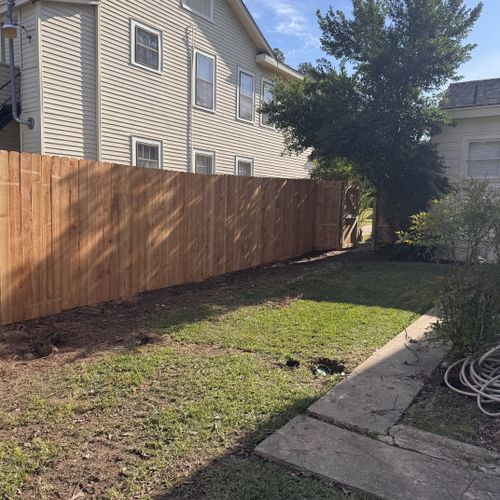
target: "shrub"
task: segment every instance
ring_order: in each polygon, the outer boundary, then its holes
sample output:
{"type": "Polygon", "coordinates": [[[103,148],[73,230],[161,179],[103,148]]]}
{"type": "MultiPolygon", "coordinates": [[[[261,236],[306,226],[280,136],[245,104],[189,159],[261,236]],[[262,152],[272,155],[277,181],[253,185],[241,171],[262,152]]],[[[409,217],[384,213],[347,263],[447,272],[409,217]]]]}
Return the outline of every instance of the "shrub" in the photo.
{"type": "Polygon", "coordinates": [[[433,258],[433,252],[427,245],[411,244],[398,241],[398,242],[381,246],[377,249],[377,253],[384,259],[397,261],[418,262],[430,262],[433,258]]]}
{"type": "Polygon", "coordinates": [[[426,246],[435,258],[443,258],[453,263],[458,263],[468,266],[473,266],[489,257],[499,262],[500,258],[500,190],[493,188],[487,183],[474,180],[464,180],[454,188],[450,194],[442,199],[434,201],[427,212],[423,212],[411,217],[408,231],[399,233],[399,242],[412,246],[426,246]]]}
{"type": "Polygon", "coordinates": [[[399,243],[408,247],[421,250],[425,248],[430,256],[436,260],[446,260],[456,267],[445,281],[440,298],[440,305],[442,309],[442,319],[434,328],[432,333],[437,337],[452,341],[455,353],[461,356],[474,353],[491,343],[499,333],[500,298],[500,192],[484,182],[464,180],[445,198],[433,202],[428,212],[416,214],[411,218],[409,230],[399,235],[399,243]],[[495,263],[485,263],[487,257],[495,263]]]}
{"type": "Polygon", "coordinates": [[[460,268],[448,278],[445,281],[440,298],[440,303],[442,310],[442,319],[433,328],[431,335],[437,338],[453,342],[453,353],[460,357],[473,354],[490,345],[500,333],[499,327],[500,301],[500,277],[499,266],[486,264],[467,268],[465,267],[460,268]]]}

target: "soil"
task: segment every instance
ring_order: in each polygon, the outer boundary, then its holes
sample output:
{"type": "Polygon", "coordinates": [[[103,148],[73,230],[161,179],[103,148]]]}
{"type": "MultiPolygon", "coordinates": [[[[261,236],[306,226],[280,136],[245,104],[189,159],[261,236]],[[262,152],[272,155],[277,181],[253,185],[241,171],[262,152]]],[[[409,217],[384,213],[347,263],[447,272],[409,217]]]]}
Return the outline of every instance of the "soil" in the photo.
{"type": "Polygon", "coordinates": [[[434,373],[418,397],[404,415],[402,423],[430,432],[488,449],[500,453],[500,419],[489,417],[483,414],[478,408],[475,398],[461,395],[448,388],[443,379],[445,369],[442,365],[434,373]]]}
{"type": "MultiPolygon", "coordinates": [[[[154,329],[149,327],[158,318],[181,307],[213,301],[215,295],[225,305],[234,301],[234,307],[241,305],[233,299],[241,293],[248,295],[248,290],[261,283],[264,273],[267,280],[289,281],[302,274],[305,268],[336,265],[379,259],[363,249],[344,252],[316,253],[297,259],[211,278],[200,283],[188,284],[144,293],[135,297],[69,310],[55,315],[0,327],[0,377],[16,377],[67,364],[103,351],[118,349],[133,345],[142,345],[165,341],[164,337],[154,333],[154,329]]],[[[279,297],[280,307],[286,299],[279,297]]]]}
{"type": "MultiPolygon", "coordinates": [[[[150,344],[167,344],[172,341],[166,336],[155,333],[154,322],[170,311],[211,302],[217,297],[217,303],[226,308],[241,306],[239,300],[252,301],[249,291],[254,289],[255,301],[260,301],[260,294],[265,293],[271,281],[286,283],[298,278],[313,266],[322,269],[379,258],[363,251],[311,255],[307,257],[266,267],[229,274],[207,280],[201,283],[184,285],[145,293],[137,297],[69,310],[52,316],[0,327],[0,377],[4,384],[3,403],[15,409],[20,395],[30,390],[36,391],[36,383],[42,383],[46,374],[83,359],[90,360],[107,351],[122,351],[125,347],[150,344]]],[[[126,475],[127,464],[142,461],[134,445],[140,437],[138,429],[116,426],[114,422],[140,421],[145,411],[139,398],[136,406],[131,402],[124,408],[118,408],[111,414],[92,412],[80,415],[63,428],[57,423],[44,426],[42,431],[37,423],[0,432],[0,439],[14,439],[19,442],[29,442],[35,437],[69,447],[73,428],[83,441],[74,455],[70,454],[45,471],[43,481],[35,475],[29,481],[23,498],[102,498],[102,486],[126,475]],[[114,435],[107,432],[110,428],[114,429],[114,435]]],[[[207,451],[206,456],[190,456],[179,466],[188,471],[216,459],[216,455],[207,451]]],[[[180,348],[213,351],[214,347],[183,343],[180,348]]],[[[286,305],[287,298],[270,296],[270,300],[286,305]]],[[[233,444],[237,450],[239,436],[235,435],[233,444]]],[[[336,371],[342,369],[339,365],[332,368],[336,371]]]]}

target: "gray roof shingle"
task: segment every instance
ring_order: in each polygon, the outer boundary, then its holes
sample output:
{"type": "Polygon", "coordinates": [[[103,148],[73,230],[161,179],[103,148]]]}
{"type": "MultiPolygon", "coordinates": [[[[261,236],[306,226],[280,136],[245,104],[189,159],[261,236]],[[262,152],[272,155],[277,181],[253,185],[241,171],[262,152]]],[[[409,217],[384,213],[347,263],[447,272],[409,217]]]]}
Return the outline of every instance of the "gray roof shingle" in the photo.
{"type": "Polygon", "coordinates": [[[446,109],[481,106],[496,105],[500,105],[500,78],[495,79],[481,80],[465,82],[451,84],[447,92],[447,98],[441,103],[441,107],[446,109]]]}

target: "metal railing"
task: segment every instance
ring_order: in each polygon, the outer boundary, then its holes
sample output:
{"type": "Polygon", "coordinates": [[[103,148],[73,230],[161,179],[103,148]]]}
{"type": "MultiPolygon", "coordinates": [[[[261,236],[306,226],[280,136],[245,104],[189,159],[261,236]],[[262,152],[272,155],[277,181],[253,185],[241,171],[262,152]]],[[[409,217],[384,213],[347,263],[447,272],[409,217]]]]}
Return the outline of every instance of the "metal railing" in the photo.
{"type": "MultiPolygon", "coordinates": [[[[10,75],[8,71],[2,71],[5,65],[1,65],[0,72],[0,82],[4,82],[0,87],[0,112],[4,110],[5,106],[9,104],[12,100],[11,89],[11,84],[10,75]]],[[[16,86],[17,94],[19,97],[20,91],[20,79],[21,73],[18,69],[16,75],[16,86]]]]}

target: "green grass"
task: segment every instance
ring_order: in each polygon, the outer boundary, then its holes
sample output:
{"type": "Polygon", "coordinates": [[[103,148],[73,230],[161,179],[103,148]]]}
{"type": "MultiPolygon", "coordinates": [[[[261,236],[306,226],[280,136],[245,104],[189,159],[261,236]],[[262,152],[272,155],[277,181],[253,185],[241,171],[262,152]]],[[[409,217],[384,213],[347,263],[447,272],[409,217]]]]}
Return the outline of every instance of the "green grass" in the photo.
{"type": "Polygon", "coordinates": [[[203,303],[193,295],[184,307],[159,313],[145,325],[153,335],[161,335],[163,340],[157,344],[104,353],[37,375],[36,391],[26,390],[0,410],[0,436],[16,435],[18,440],[7,441],[17,453],[0,452],[0,464],[7,473],[0,474],[0,491],[7,498],[33,495],[35,485],[48,497],[63,496],[77,484],[89,484],[94,496],[113,498],[150,498],[158,494],[174,498],[284,498],[344,498],[342,490],[252,457],[254,445],[295,416],[338,382],[340,377],[318,377],[310,369],[314,359],[324,357],[344,362],[350,370],[433,304],[436,278],[442,271],[435,265],[373,262],[340,265],[328,263],[306,267],[288,267],[278,271],[260,272],[254,280],[241,278],[204,296],[203,303]],[[34,434],[56,444],[57,454],[36,455],[34,434]],[[291,370],[283,365],[288,356],[301,361],[300,368],[291,370]],[[68,456],[79,466],[61,471],[68,456]]]}
{"type": "Polygon", "coordinates": [[[0,440],[0,498],[14,498],[19,492],[20,488],[28,475],[36,474],[39,470],[55,460],[57,456],[57,451],[55,447],[48,442],[38,438],[36,438],[27,443],[22,445],[12,440],[0,440]]]}
{"type": "Polygon", "coordinates": [[[291,357],[307,362],[324,357],[343,361],[352,369],[416,317],[432,305],[436,267],[423,265],[371,263],[351,268],[347,271],[325,273],[319,272],[303,276],[287,286],[287,299],[278,303],[271,301],[258,305],[244,306],[223,316],[179,325],[160,324],[156,325],[176,340],[249,350],[270,355],[281,361],[291,357]]]}
{"type": "Polygon", "coordinates": [[[365,210],[360,214],[359,219],[359,226],[362,227],[366,225],[370,225],[372,223],[373,215],[373,210],[374,209],[370,208],[365,210]]]}

